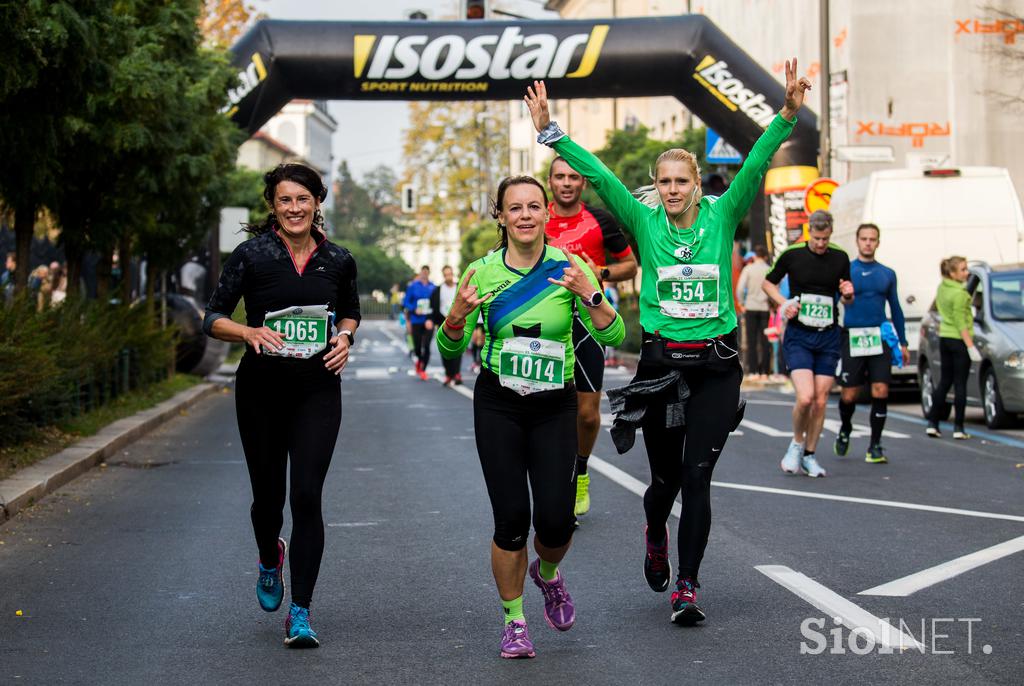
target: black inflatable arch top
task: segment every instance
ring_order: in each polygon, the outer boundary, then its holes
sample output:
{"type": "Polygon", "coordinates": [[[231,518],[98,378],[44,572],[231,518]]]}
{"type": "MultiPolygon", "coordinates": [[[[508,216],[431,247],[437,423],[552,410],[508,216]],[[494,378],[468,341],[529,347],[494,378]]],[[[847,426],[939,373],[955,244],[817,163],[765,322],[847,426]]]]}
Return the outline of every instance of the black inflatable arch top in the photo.
{"type": "MultiPolygon", "coordinates": [[[[527,84],[537,77],[546,80],[552,98],[640,97],[672,95],[745,155],[783,103],[784,88],[703,15],[686,15],[654,18],[504,22],[373,22],[259,21],[232,49],[234,65],[238,66],[241,85],[230,92],[227,113],[252,134],[293,98],[371,100],[518,100],[524,95],[527,84]]],[[[816,114],[804,108],[794,133],[774,157],[772,167],[796,165],[816,166],[818,141],[816,114]]]]}

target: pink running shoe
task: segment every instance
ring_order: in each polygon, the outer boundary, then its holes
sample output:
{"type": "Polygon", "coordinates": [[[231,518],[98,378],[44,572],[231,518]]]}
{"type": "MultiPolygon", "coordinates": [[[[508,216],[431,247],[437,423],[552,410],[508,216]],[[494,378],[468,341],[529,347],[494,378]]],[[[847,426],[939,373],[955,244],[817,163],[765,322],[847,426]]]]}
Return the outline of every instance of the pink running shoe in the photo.
{"type": "Polygon", "coordinates": [[[575,613],[573,601],[566,588],[564,578],[560,570],[556,574],[556,578],[551,581],[544,580],[539,573],[539,557],[529,566],[529,575],[541,590],[545,600],[544,615],[549,626],[560,631],[567,631],[573,626],[575,619],[575,613]]]}
{"type": "Polygon", "coordinates": [[[528,633],[526,621],[514,620],[505,624],[502,638],[500,655],[503,659],[533,658],[536,654],[528,633]]]}

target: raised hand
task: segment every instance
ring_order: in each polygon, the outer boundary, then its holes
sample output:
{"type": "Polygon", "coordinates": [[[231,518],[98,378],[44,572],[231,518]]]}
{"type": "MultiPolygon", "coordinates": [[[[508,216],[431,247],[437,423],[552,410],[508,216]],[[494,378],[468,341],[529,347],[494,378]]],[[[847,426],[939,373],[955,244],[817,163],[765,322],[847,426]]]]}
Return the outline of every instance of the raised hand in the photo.
{"type": "Polygon", "coordinates": [[[477,286],[471,282],[476,269],[471,269],[466,274],[462,285],[459,289],[449,311],[446,321],[453,325],[461,321],[464,325],[466,317],[484,302],[494,295],[493,291],[480,296],[477,295],[477,286]]]}
{"type": "Polygon", "coordinates": [[[550,117],[547,98],[546,87],[543,81],[534,81],[533,86],[528,86],[526,95],[524,99],[529,109],[536,129],[539,134],[550,122],[550,117]]]}
{"type": "Polygon", "coordinates": [[[561,286],[578,296],[584,299],[588,299],[597,289],[580,267],[577,258],[563,249],[562,251],[571,266],[564,268],[562,280],[557,280],[549,277],[548,281],[553,284],[561,286]]]}
{"type": "Polygon", "coordinates": [[[785,97],[785,101],[782,111],[783,117],[787,119],[792,119],[803,104],[805,91],[811,90],[811,82],[805,77],[797,78],[797,59],[794,57],[791,62],[788,59],[785,63],[786,88],[785,97]]]}

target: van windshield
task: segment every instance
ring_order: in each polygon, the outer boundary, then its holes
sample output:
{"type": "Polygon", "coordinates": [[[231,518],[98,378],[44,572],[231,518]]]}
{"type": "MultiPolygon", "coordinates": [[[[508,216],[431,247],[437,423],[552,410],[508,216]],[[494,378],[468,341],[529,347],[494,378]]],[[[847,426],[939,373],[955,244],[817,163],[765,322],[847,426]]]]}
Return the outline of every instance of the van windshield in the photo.
{"type": "Polygon", "coordinates": [[[991,278],[991,291],[990,296],[993,315],[999,321],[1024,321],[1024,271],[993,274],[991,278]]]}

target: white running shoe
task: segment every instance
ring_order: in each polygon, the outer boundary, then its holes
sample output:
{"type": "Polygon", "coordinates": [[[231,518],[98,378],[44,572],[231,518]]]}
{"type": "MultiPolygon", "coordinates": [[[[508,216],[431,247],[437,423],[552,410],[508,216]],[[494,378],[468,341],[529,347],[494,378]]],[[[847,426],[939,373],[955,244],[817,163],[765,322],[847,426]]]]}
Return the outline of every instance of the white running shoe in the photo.
{"type": "Polygon", "coordinates": [[[792,441],[791,442],[780,464],[781,469],[788,474],[798,474],[800,469],[800,463],[804,448],[803,444],[792,441]]]}
{"type": "Polygon", "coordinates": [[[814,478],[827,476],[826,470],[820,466],[813,454],[808,455],[802,455],[800,462],[800,466],[803,472],[808,476],[814,478]]]}

